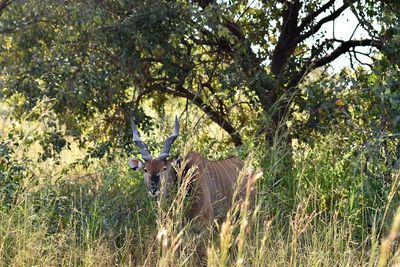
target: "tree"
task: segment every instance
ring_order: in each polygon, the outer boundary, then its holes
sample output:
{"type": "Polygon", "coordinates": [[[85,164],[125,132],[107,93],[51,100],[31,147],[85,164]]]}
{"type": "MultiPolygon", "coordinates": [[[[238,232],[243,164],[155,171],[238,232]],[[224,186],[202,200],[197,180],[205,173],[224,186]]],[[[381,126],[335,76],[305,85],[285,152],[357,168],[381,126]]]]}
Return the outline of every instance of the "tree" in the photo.
{"type": "Polygon", "coordinates": [[[356,61],[359,47],[370,47],[369,57],[383,49],[385,42],[394,37],[388,33],[394,21],[385,19],[395,12],[390,2],[360,1],[351,0],[339,1],[217,1],[213,0],[179,1],[103,1],[76,1],[72,2],[34,1],[17,2],[5,1],[8,5],[3,11],[2,31],[7,33],[3,38],[12,38],[9,47],[1,51],[2,73],[7,85],[5,95],[22,94],[25,98],[24,109],[29,108],[44,95],[56,99],[55,109],[62,121],[68,125],[69,133],[78,136],[85,121],[96,113],[102,113],[112,132],[121,135],[129,133],[126,126],[134,108],[139,120],[147,117],[140,111],[141,100],[145,97],[156,97],[161,107],[166,94],[186,99],[198,107],[231,136],[234,144],[238,146],[242,144],[239,128],[247,122],[237,120],[231,112],[233,108],[247,105],[263,111],[261,130],[270,142],[282,123],[292,114],[290,103],[300,105],[301,90],[296,90],[307,75],[315,69],[328,65],[334,60],[347,53],[356,61]],[[350,38],[345,40],[324,37],[323,26],[334,20],[349,9],[359,20],[358,26],[366,30],[370,36],[361,39],[350,38]],[[375,29],[374,19],[380,23],[381,29],[375,29]],[[127,99],[133,92],[133,98],[127,99]]]}

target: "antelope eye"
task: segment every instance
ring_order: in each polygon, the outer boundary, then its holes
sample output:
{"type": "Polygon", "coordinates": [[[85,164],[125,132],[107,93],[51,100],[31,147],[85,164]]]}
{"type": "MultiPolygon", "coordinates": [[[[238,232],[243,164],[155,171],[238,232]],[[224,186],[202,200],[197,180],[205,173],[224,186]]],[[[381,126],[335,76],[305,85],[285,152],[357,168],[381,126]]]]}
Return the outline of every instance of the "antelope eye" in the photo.
{"type": "Polygon", "coordinates": [[[148,172],[147,168],[145,168],[143,169],[146,174],[148,172]]]}

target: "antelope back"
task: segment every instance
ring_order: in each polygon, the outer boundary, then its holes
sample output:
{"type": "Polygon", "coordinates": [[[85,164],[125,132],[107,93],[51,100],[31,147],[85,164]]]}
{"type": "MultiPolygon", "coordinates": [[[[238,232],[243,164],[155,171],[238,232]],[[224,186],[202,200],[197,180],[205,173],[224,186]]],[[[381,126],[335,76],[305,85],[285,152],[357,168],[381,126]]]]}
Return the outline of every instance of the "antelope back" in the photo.
{"type": "MultiPolygon", "coordinates": [[[[224,160],[212,161],[209,160],[198,153],[194,152],[188,154],[186,158],[191,168],[196,168],[196,188],[195,186],[196,201],[190,210],[189,215],[190,218],[194,218],[199,216],[211,219],[214,218],[223,218],[235,200],[233,200],[236,191],[237,200],[244,199],[246,192],[246,186],[249,181],[254,188],[254,183],[252,180],[251,175],[244,175],[241,182],[238,179],[240,173],[244,166],[244,162],[238,158],[232,157],[224,160]]],[[[254,193],[252,191],[250,198],[254,197],[254,193]]]]}

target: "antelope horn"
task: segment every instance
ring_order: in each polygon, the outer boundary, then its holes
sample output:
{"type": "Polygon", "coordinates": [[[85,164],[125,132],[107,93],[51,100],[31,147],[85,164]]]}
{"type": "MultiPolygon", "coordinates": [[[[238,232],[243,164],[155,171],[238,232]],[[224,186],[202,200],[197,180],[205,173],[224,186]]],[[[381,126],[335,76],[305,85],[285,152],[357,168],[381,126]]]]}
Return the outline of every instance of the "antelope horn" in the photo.
{"type": "Polygon", "coordinates": [[[175,140],[178,136],[179,132],[179,123],[178,118],[179,117],[175,116],[175,120],[174,131],[171,136],[169,136],[166,140],[163,148],[158,158],[159,159],[165,160],[168,156],[170,151],[171,146],[175,140]]]}
{"type": "Polygon", "coordinates": [[[131,119],[131,123],[133,135],[133,140],[136,144],[137,145],[142,156],[145,161],[149,161],[152,160],[152,157],[149,151],[147,146],[141,139],[139,135],[139,133],[135,124],[134,123],[133,119],[131,119]]]}

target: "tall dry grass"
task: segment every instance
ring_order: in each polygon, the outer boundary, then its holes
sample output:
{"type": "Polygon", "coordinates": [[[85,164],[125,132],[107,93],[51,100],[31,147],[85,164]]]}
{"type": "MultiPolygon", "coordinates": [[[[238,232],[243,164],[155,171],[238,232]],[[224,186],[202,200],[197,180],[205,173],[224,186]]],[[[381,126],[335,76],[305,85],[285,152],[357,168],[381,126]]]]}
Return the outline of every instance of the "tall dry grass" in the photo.
{"type": "MultiPolygon", "coordinates": [[[[182,189],[167,207],[162,207],[162,203],[136,203],[146,198],[145,192],[136,191],[142,185],[138,180],[127,186],[123,186],[126,192],[114,183],[123,183],[135,178],[122,167],[124,163],[122,159],[116,166],[106,167],[99,162],[99,172],[77,180],[72,176],[62,177],[65,185],[43,183],[24,193],[14,206],[8,207],[2,206],[0,220],[0,266],[53,266],[57,265],[68,266],[196,266],[203,264],[210,266],[326,266],[339,265],[349,266],[380,265],[398,262],[398,250],[395,243],[398,237],[398,214],[393,227],[387,238],[382,243],[377,232],[385,233],[384,226],[389,223],[387,219],[372,227],[369,235],[360,240],[356,235],[358,226],[337,211],[327,218],[320,212],[313,210],[313,195],[300,200],[296,208],[286,218],[279,218],[271,208],[262,204],[263,195],[259,196],[255,206],[249,206],[250,201],[234,202],[222,224],[211,229],[193,230],[191,223],[185,223],[184,216],[185,197],[182,189]]],[[[397,187],[392,187],[392,194],[396,193],[397,187]]]]}
{"type": "MultiPolygon", "coordinates": [[[[129,171],[124,158],[117,158],[111,162],[105,159],[92,161],[89,167],[85,168],[77,164],[70,167],[68,162],[61,161],[61,165],[55,165],[50,162],[24,162],[29,171],[12,203],[0,202],[0,266],[201,266],[376,266],[395,265],[399,263],[398,237],[399,233],[399,212],[395,213],[398,203],[399,171],[393,171],[386,185],[382,186],[362,172],[365,151],[357,155],[342,142],[335,142],[333,137],[328,135],[313,147],[299,145],[288,153],[287,143],[277,140],[268,150],[260,149],[255,154],[259,159],[249,158],[245,165],[263,168],[264,176],[259,180],[257,200],[253,203],[247,198],[243,201],[234,201],[224,220],[207,227],[199,227],[184,219],[186,202],[185,193],[188,185],[183,181],[175,197],[167,203],[158,203],[149,199],[140,174],[129,171]],[[289,166],[287,156],[291,153],[294,159],[289,166]]],[[[63,155],[72,161],[80,154],[75,150],[65,150],[63,155]]]]}

